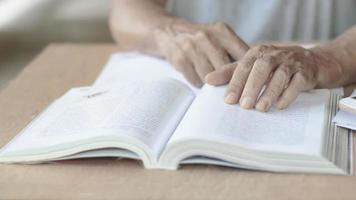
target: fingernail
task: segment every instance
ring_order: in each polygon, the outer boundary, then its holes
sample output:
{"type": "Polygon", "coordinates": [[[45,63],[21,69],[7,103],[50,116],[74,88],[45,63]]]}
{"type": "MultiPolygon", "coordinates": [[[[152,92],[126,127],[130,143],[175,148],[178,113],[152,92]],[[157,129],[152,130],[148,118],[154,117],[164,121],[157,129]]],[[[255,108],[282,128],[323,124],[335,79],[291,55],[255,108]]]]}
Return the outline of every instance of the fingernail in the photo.
{"type": "Polygon", "coordinates": [[[251,109],[253,107],[254,101],[253,102],[252,98],[248,97],[244,97],[241,102],[240,104],[242,108],[247,109],[251,109]]]}
{"type": "Polygon", "coordinates": [[[238,98],[236,94],[236,93],[231,92],[227,94],[225,98],[225,103],[230,104],[236,104],[238,100],[238,98]]]}
{"type": "Polygon", "coordinates": [[[204,77],[205,84],[206,83],[208,83],[209,85],[210,80],[209,82],[210,77],[210,73],[208,74],[204,77]]]}
{"type": "Polygon", "coordinates": [[[259,111],[264,112],[268,111],[270,105],[269,101],[263,100],[259,100],[256,106],[256,109],[259,111]]]}
{"type": "Polygon", "coordinates": [[[276,107],[281,110],[286,108],[287,106],[286,102],[281,101],[277,103],[276,107]]]}

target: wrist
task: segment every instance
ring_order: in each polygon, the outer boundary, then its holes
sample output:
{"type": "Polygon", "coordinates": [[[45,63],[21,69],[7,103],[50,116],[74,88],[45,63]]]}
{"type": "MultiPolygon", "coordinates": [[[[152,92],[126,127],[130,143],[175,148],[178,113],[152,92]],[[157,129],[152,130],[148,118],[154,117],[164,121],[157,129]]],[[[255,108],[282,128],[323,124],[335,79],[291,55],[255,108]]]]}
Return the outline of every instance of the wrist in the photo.
{"type": "Polygon", "coordinates": [[[340,62],[337,58],[337,57],[333,51],[333,50],[326,46],[317,46],[315,47],[310,49],[311,54],[312,53],[314,61],[314,65],[316,69],[315,76],[317,83],[316,87],[319,88],[330,88],[338,86],[341,84],[344,71],[340,62]]]}

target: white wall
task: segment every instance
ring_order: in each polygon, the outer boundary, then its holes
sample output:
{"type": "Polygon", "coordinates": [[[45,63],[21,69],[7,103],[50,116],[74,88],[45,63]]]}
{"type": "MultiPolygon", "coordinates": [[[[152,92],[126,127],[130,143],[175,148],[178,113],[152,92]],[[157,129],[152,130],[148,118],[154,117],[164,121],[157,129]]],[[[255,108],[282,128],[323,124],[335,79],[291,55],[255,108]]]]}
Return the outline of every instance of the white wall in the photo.
{"type": "Polygon", "coordinates": [[[112,42],[109,30],[107,24],[107,19],[110,7],[110,0],[0,0],[0,89],[10,79],[14,77],[39,51],[49,43],[54,42],[112,42]]]}

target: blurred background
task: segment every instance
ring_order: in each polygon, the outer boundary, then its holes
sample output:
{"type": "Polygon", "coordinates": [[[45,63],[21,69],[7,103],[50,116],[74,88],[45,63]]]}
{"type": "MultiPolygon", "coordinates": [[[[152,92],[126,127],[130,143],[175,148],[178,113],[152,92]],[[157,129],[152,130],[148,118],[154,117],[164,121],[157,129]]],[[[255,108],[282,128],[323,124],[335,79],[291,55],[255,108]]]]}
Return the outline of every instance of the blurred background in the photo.
{"type": "Polygon", "coordinates": [[[55,42],[113,42],[108,27],[108,17],[110,4],[110,0],[0,0],[0,90],[26,66],[47,44],[55,42]]]}

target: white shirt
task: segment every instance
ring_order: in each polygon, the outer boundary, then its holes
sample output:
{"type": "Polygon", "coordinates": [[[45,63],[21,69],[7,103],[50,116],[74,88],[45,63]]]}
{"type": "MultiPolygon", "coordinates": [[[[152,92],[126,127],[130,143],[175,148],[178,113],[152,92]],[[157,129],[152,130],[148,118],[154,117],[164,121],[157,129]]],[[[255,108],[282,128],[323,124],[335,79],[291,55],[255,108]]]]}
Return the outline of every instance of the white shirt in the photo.
{"type": "Polygon", "coordinates": [[[221,21],[225,22],[231,26],[241,38],[248,42],[265,41],[269,41],[273,40],[284,41],[297,40],[301,41],[326,40],[335,37],[356,23],[356,0],[171,0],[168,4],[167,8],[170,13],[176,16],[202,23],[221,21]]]}

